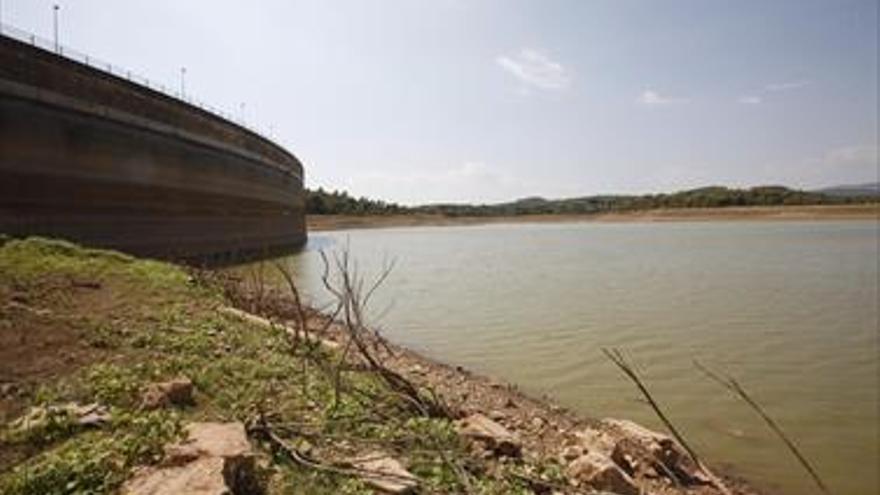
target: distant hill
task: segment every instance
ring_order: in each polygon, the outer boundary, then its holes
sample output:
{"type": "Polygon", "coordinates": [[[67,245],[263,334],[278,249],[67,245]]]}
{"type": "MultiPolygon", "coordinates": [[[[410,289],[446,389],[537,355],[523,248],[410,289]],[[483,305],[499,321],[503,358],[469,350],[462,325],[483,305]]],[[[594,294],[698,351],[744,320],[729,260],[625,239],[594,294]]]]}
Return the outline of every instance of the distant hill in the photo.
{"type": "Polygon", "coordinates": [[[530,197],[504,203],[475,205],[471,204],[437,204],[414,207],[413,211],[450,216],[503,216],[533,214],[588,214],[657,209],[755,206],[845,204],[877,201],[880,196],[844,195],[834,195],[821,192],[797,190],[782,186],[770,185],[741,189],[718,186],[710,186],[670,193],[635,195],[599,195],[560,199],[546,199],[538,197],[530,197]]]}
{"type": "Polygon", "coordinates": [[[691,208],[708,208],[748,206],[815,205],[880,202],[880,184],[863,184],[848,186],[841,186],[815,191],[804,191],[776,185],[769,185],[742,189],[719,186],[710,186],[670,193],[635,195],[597,195],[559,199],[548,199],[535,196],[522,198],[509,202],[490,204],[471,204],[457,203],[431,204],[409,207],[383,201],[352,197],[343,191],[307,190],[306,212],[311,215],[330,214],[355,215],[383,215],[420,213],[450,216],[503,216],[547,214],[590,214],[658,209],[691,208]]]}
{"type": "Polygon", "coordinates": [[[880,182],[876,182],[874,183],[855,184],[847,185],[841,185],[820,189],[813,191],[835,197],[880,197],[880,182]]]}

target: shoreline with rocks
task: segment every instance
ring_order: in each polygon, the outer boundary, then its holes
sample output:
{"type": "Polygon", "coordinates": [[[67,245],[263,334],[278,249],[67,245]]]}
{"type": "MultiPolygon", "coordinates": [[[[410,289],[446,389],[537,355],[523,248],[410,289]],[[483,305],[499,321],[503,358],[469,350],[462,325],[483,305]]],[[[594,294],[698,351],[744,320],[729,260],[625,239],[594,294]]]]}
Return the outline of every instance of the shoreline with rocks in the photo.
{"type": "MultiPolygon", "coordinates": [[[[626,419],[610,418],[598,419],[585,417],[555,403],[548,397],[537,398],[522,391],[515,385],[425,356],[404,346],[386,341],[381,346],[387,349],[383,364],[406,377],[418,386],[428,388],[444,399],[457,416],[456,427],[458,434],[469,441],[473,454],[487,460],[502,463],[517,460],[527,463],[554,461],[564,467],[563,474],[569,486],[547,484],[541,488],[541,478],[532,479],[540,493],[564,494],[593,493],[582,490],[601,490],[603,494],[632,495],[646,494],[663,495],[713,495],[717,494],[766,495],[770,493],[732,472],[711,473],[704,465],[697,464],[680,444],[669,435],[651,430],[626,419]],[[720,481],[720,488],[712,483],[720,481]]],[[[331,322],[329,316],[309,307],[310,317],[316,320],[314,327],[326,328],[324,333],[314,336],[325,348],[338,349],[344,345],[345,334],[339,323],[331,322]]],[[[279,323],[236,309],[224,309],[250,321],[268,327],[279,323]]],[[[294,325],[292,320],[281,324],[294,325]]],[[[286,331],[295,332],[291,325],[286,331]]]]}

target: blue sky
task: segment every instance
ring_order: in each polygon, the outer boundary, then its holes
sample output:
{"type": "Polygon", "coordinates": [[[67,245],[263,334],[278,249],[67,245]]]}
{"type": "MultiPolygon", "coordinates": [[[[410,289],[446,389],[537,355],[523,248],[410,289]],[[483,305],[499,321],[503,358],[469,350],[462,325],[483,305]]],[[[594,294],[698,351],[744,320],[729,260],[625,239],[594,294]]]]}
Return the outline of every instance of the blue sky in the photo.
{"type": "MultiPolygon", "coordinates": [[[[351,193],[407,203],[443,201],[499,201],[532,195],[558,197],[590,194],[667,191],[712,184],[740,186],[774,183],[806,188],[877,180],[878,84],[878,0],[651,1],[377,0],[371,1],[59,0],[61,43],[176,87],[184,65],[188,93],[239,114],[242,102],[246,121],[268,130],[305,163],[308,186],[348,189],[351,193]]],[[[3,22],[49,37],[52,31],[51,0],[1,0],[3,22]]]]}

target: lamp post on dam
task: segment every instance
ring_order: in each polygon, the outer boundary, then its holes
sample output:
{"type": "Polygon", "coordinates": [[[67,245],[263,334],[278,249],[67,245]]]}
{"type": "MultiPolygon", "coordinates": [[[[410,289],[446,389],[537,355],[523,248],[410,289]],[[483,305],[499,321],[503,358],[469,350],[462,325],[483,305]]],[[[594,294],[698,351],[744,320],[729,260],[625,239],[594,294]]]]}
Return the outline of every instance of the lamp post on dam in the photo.
{"type": "Polygon", "coordinates": [[[54,43],[54,47],[55,53],[60,53],[59,35],[58,28],[58,19],[60,6],[54,3],[53,8],[53,27],[54,43]]]}

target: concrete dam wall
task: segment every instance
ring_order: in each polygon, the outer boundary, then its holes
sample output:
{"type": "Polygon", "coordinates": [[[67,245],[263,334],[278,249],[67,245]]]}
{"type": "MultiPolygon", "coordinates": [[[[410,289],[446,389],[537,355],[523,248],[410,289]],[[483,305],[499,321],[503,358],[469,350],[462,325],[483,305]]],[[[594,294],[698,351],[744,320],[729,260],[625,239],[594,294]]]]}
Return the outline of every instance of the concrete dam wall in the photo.
{"type": "Polygon", "coordinates": [[[165,94],[13,38],[0,35],[0,232],[14,236],[41,235],[64,238],[92,246],[112,248],[144,256],[206,260],[243,255],[271,254],[294,249],[305,242],[303,171],[300,162],[282,147],[237,124],[165,94]]]}

